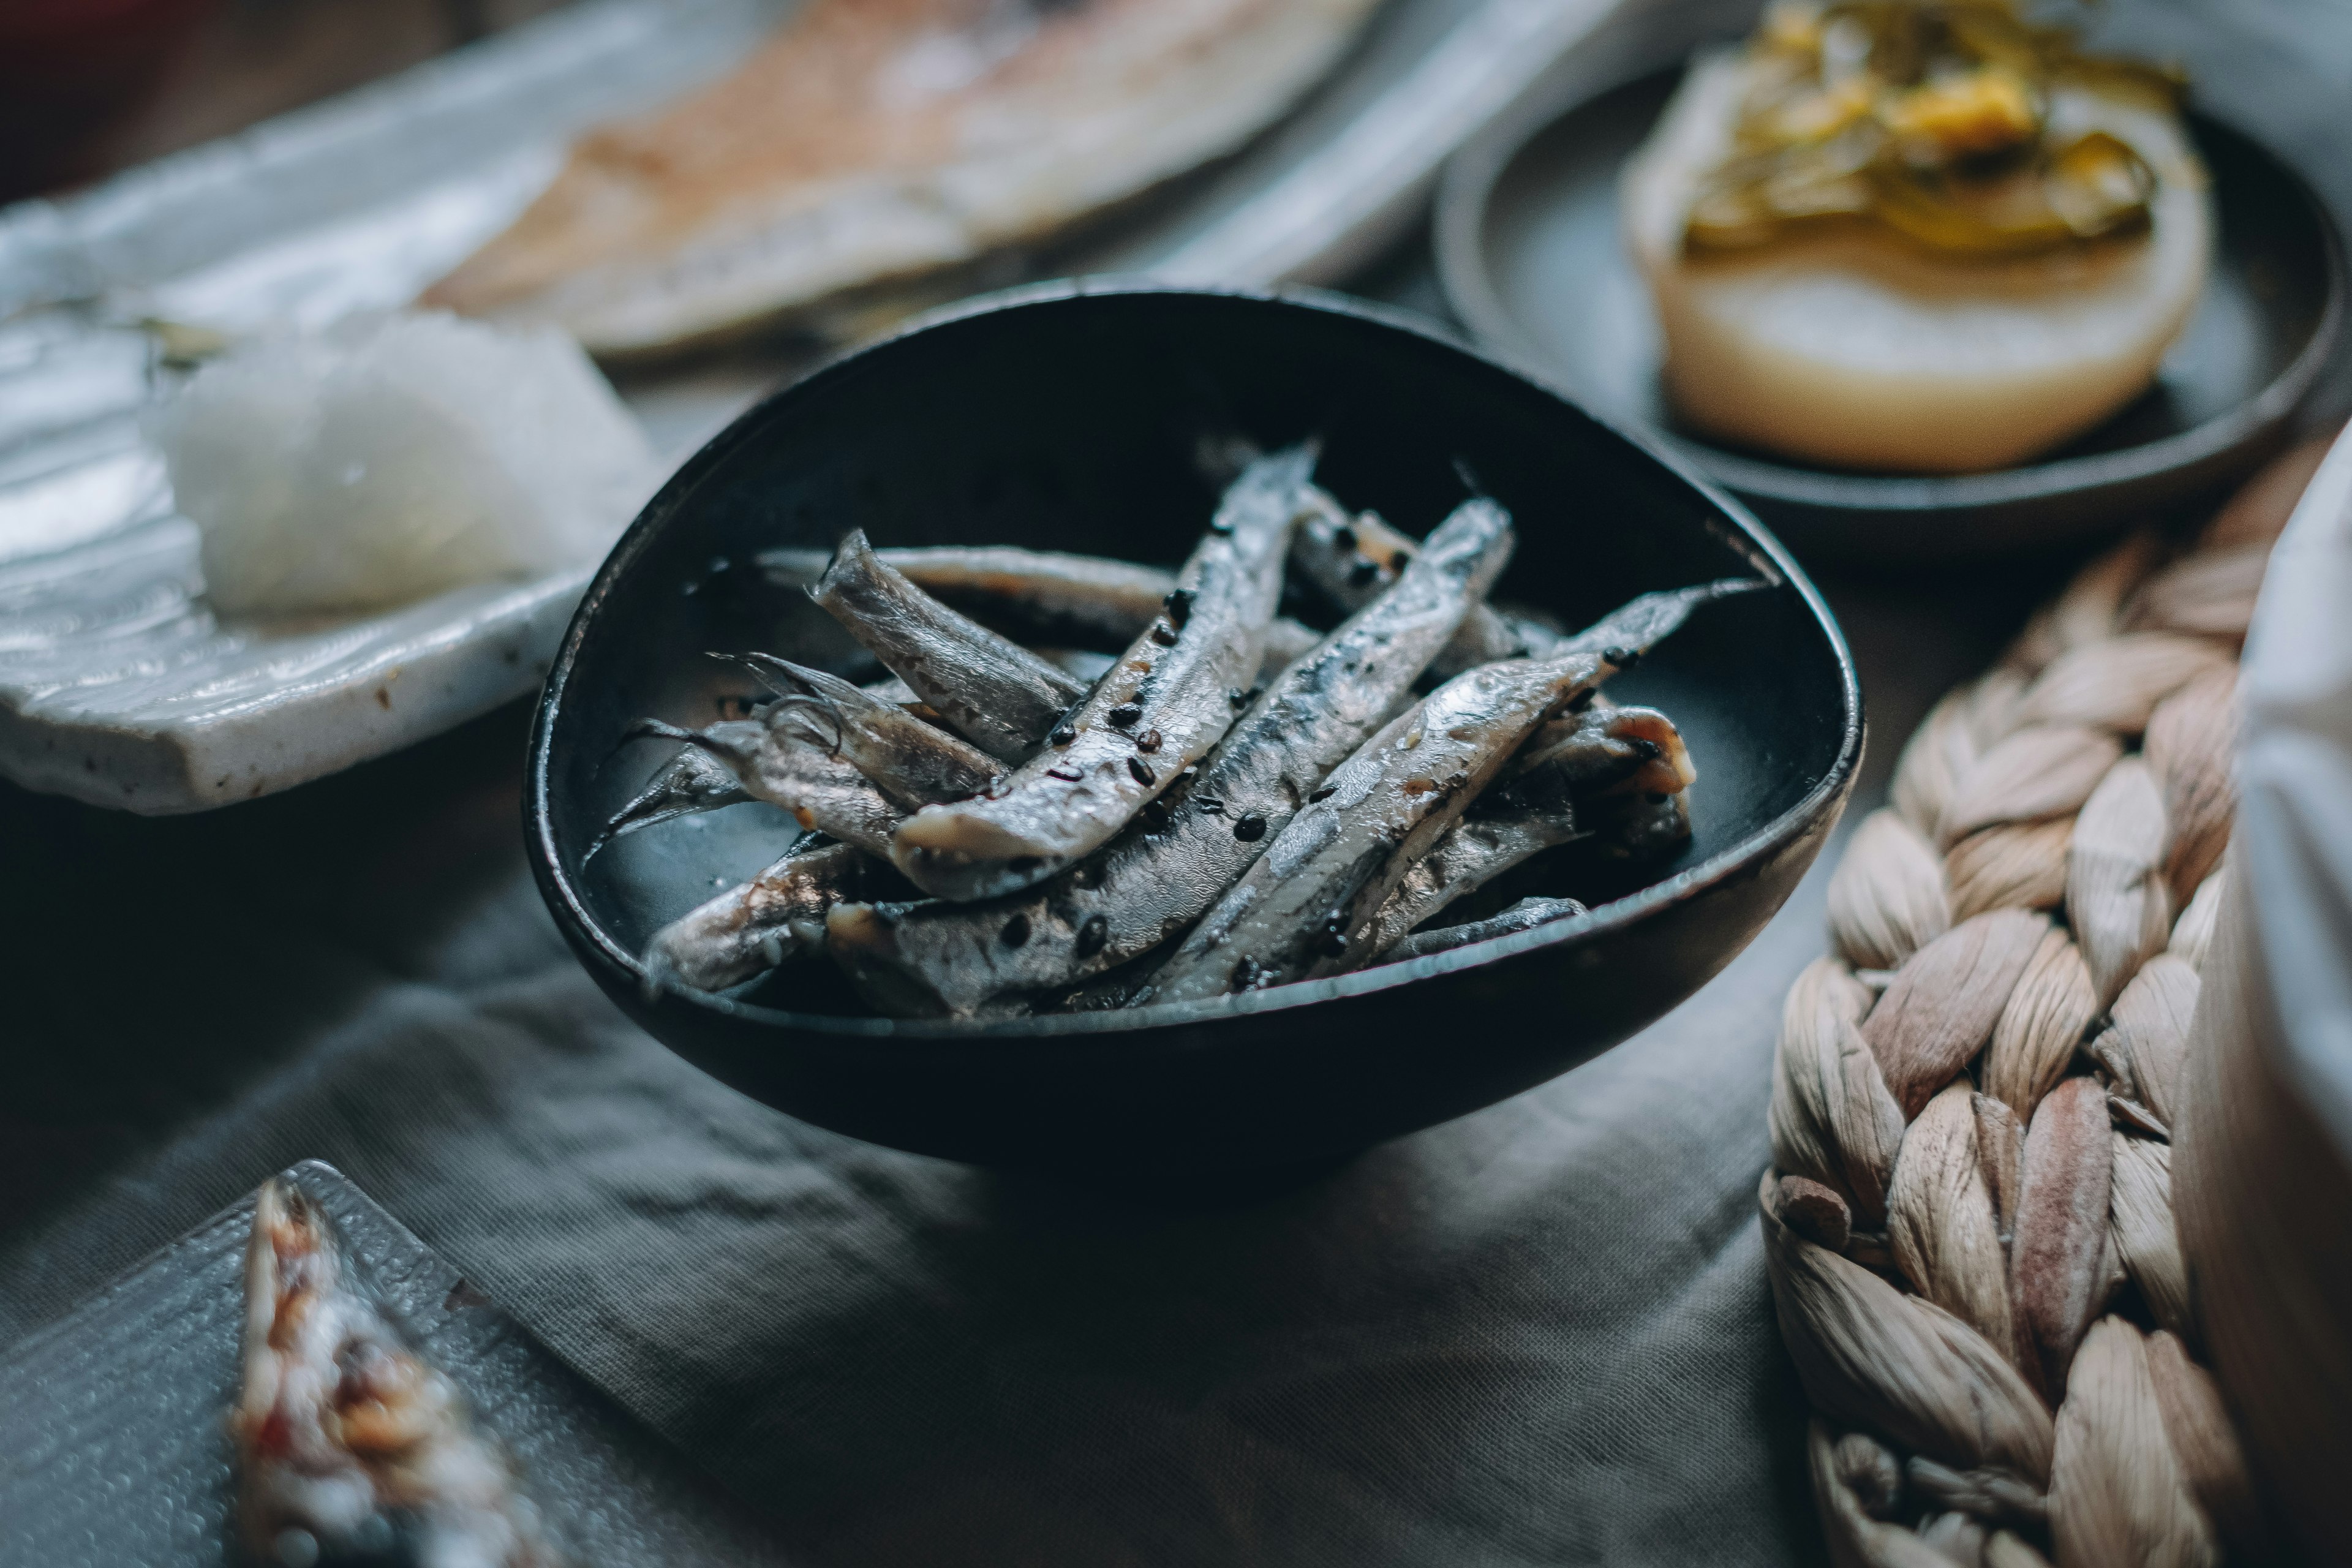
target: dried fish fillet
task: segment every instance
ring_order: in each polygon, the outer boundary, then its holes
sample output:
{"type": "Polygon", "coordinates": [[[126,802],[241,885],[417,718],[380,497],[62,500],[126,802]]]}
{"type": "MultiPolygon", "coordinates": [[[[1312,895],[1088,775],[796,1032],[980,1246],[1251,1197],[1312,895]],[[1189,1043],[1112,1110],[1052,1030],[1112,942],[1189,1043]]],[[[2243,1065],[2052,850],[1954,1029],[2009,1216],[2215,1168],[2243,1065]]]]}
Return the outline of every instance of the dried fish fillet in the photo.
{"type": "Polygon", "coordinates": [[[560,1560],[504,1454],[474,1426],[459,1391],[445,1374],[421,1359],[352,1279],[329,1221],[313,1200],[289,1184],[272,1180],[259,1190],[246,1260],[242,1386],[228,1423],[237,1454],[239,1528],[254,1562],[276,1563],[395,1562],[488,1568],[553,1568],[560,1560]]]}
{"type": "Polygon", "coordinates": [[[919,274],[1040,237],[1238,147],[1286,110],[1336,61],[1372,6],[1372,0],[813,0],[732,74],[658,112],[597,130],[575,144],[566,168],[520,218],[428,291],[425,301],[467,313],[560,323],[597,353],[656,350],[722,333],[876,282],[919,274]]]}
{"type": "Polygon", "coordinates": [[[1308,805],[1154,976],[1150,999],[1155,1003],[1196,1000],[1331,973],[1352,959],[1351,941],[1410,868],[1457,819],[1536,727],[1597,686],[1615,667],[1598,655],[1577,653],[1552,659],[1492,663],[1458,676],[1383,729],[1330,776],[1328,797],[1308,805]]]}
{"type": "MultiPolygon", "coordinates": [[[[1422,546],[1371,511],[1351,513],[1319,486],[1308,494],[1314,507],[1292,540],[1292,563],[1298,573],[1334,604],[1349,612],[1360,608],[1398,579],[1422,546]]],[[[1432,664],[1438,676],[1448,676],[1482,663],[1548,653],[1558,634],[1538,623],[1502,613],[1483,604],[1473,610],[1449,647],[1432,664]]]]}
{"type": "Polygon", "coordinates": [[[878,558],[860,530],[845,540],[811,596],[955,729],[991,755],[1016,763],[1033,754],[1061,714],[1087,694],[1087,683],[936,601],[878,558]]]}
{"type": "Polygon", "coordinates": [[[1097,854],[1025,894],[973,905],[935,901],[888,909],[843,906],[830,919],[830,950],[869,994],[890,1011],[971,1015],[995,996],[1072,984],[1135,958],[1189,927],[1246,868],[1336,766],[1385,718],[1502,568],[1511,547],[1509,518],[1491,502],[1475,501],[1444,523],[1400,581],[1289,668],[1231,729],[1192,779],[1154,805],[1165,809],[1126,832],[1097,854]]]}
{"type": "Polygon", "coordinates": [[[1305,445],[1254,462],[1227,491],[1206,535],[1181,573],[1163,613],[1071,715],[1052,730],[1046,749],[977,800],[926,808],[907,820],[895,836],[893,860],[910,879],[937,896],[972,900],[1032,885],[1104,844],[1222,738],[1242,710],[1279,593],[1284,553],[1317,453],[1305,445]]]}

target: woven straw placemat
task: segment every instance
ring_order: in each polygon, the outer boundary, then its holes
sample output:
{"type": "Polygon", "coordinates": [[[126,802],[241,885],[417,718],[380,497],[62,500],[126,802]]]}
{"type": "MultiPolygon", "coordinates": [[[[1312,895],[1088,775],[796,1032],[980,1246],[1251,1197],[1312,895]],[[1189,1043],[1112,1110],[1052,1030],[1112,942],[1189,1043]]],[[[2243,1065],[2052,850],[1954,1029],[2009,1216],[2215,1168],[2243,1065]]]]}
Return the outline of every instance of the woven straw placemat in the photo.
{"type": "Polygon", "coordinates": [[[2189,1023],[2221,892],[2234,798],[2231,773],[2237,659],[2271,548],[2326,445],[2292,452],[2256,479],[2186,548],[2138,535],[2088,565],[1986,676],[1947,695],[1905,746],[1887,806],[1862,821],[1828,893],[1832,952],[1801,973],[1786,1000],[1769,1115],[1773,1161],[1759,1194],[1769,1274],[1781,1331],[1812,1407],[1809,1458],[1822,1519],[1841,1565],[2163,1568],[2266,1556],[2263,1522],[2220,1392],[2200,1362],[2195,1308],[2172,1215],[2169,1131],[2180,1111],[2189,1023]]]}

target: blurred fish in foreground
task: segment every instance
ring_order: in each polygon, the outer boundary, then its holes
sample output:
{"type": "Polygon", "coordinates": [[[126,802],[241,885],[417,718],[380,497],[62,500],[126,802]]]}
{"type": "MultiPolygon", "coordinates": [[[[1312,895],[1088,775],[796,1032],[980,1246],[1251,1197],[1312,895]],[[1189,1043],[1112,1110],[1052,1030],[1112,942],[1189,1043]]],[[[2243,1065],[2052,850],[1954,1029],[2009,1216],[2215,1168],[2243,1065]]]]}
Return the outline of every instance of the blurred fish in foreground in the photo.
{"type": "Polygon", "coordinates": [[[428,290],[425,300],[468,313],[560,323],[597,353],[656,351],[718,336],[883,281],[902,279],[1042,237],[1241,146],[1285,111],[1340,58],[1377,0],[812,0],[735,72],[656,113],[600,128],[575,143],[565,169],[519,220],[428,290]]]}

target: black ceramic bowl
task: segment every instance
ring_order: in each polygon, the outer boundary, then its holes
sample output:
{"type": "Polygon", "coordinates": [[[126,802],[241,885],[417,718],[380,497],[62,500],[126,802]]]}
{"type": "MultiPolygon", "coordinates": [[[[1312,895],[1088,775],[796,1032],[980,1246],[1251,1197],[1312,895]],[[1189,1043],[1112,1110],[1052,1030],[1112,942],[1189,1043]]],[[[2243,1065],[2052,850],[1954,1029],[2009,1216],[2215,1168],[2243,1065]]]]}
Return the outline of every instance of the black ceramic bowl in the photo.
{"type": "Polygon", "coordinates": [[[558,922],[598,982],[654,1036],[740,1091],[809,1121],[899,1148],[1011,1167],[1162,1171],[1304,1162],[1439,1121],[1528,1088],[1623,1039],[1713,976],[1771,916],[1819,850],[1845,801],[1863,742],[1857,684],[1845,647],[1820,597],[1768,534],[1668,456],[1408,320],[1349,301],[1095,284],[1027,289],[947,314],[833,364],[754,408],[689,461],[648,506],[596,576],[566,636],[536,716],[525,810],[533,868],[558,922]],[[1423,531],[1461,498],[1457,458],[1517,517],[1520,548],[1498,595],[1581,625],[1638,593],[1732,574],[1763,575],[1777,586],[1708,605],[1612,693],[1663,706],[1683,724],[1700,772],[1689,851],[1588,916],[1427,960],[1199,1005],[971,1026],[875,1017],[822,963],[785,969],[748,997],[646,992],[636,954],[656,927],[767,862],[792,835],[781,813],[746,805],[635,833],[582,866],[596,827],[663,760],[657,749],[614,743],[639,715],[706,721],[744,689],[706,650],[767,647],[860,675],[857,649],[806,600],[745,568],[755,551],[831,545],[856,526],[884,545],[991,542],[1179,563],[1200,535],[1214,497],[1192,461],[1202,434],[1230,430],[1267,445],[1321,436],[1320,479],[1349,502],[1423,531]]]}

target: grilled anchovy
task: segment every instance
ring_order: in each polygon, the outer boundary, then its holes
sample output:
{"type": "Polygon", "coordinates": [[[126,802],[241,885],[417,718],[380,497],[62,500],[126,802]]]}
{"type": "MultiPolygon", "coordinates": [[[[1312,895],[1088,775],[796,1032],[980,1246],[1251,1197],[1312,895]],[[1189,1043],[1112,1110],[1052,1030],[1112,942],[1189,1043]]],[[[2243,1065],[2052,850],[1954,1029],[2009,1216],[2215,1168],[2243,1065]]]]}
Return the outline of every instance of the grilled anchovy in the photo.
{"type": "Polygon", "coordinates": [[[636,732],[683,742],[704,750],[729,768],[749,795],[789,811],[803,827],[820,831],[877,855],[887,857],[890,833],[904,815],[848,759],[833,752],[825,739],[810,734],[797,711],[775,705],[761,720],[716,724],[698,732],[652,720],[641,722],[636,732]]]}
{"type": "Polygon", "coordinates": [[[1523,900],[1494,916],[1485,920],[1414,933],[1402,940],[1375,962],[1381,963],[1398,963],[1452,950],[1590,912],[1580,900],[1533,896],[1523,900]]]}
{"type": "MultiPolygon", "coordinates": [[[[751,800],[731,770],[717,755],[698,745],[683,745],[673,758],[657,772],[640,793],[617,811],[591,842],[583,855],[583,866],[616,837],[669,820],[751,800]]],[[[758,721],[734,721],[710,726],[717,732],[740,724],[742,738],[749,738],[758,721]]]]}
{"type": "MultiPolygon", "coordinates": [[[[1601,805],[1610,796],[1632,792],[1672,795],[1694,778],[1681,738],[1664,716],[1646,708],[1597,708],[1541,728],[1504,771],[1503,779],[1404,874],[1360,933],[1350,933],[1349,946],[1370,958],[1384,952],[1460,899],[1543,851],[1587,837],[1603,821],[1614,837],[1623,834],[1625,818],[1601,805]],[[1549,735],[1538,765],[1529,768],[1527,758],[1549,735]]],[[[1655,836],[1644,822],[1645,839],[1655,836]]]]}
{"type": "Polygon", "coordinates": [[[1352,958],[1350,936],[1365,923],[1405,873],[1462,815],[1534,728],[1587,692],[1614,668],[1599,655],[1577,653],[1553,659],[1509,661],[1480,667],[1455,678],[1382,730],[1328,778],[1328,796],[1307,805],[1152,979],[1150,999],[1156,1002],[1200,999],[1335,973],[1352,958]]]}
{"type": "MultiPolygon", "coordinates": [[[[1042,632],[1123,646],[1147,630],[1176,585],[1176,574],[1165,569],[1103,557],[999,546],[972,547],[891,547],[873,550],[875,558],[952,608],[1031,625],[1042,632]]],[[[1266,680],[1321,640],[1321,634],[1289,617],[1278,617],[1268,626],[1259,680],[1266,680]]],[[[777,548],[757,557],[769,580],[783,586],[804,586],[819,581],[832,556],[822,551],[777,548]]],[[[1040,649],[1041,656],[1090,680],[1094,676],[1052,651],[1040,649]]]]}
{"type": "Polygon", "coordinates": [[[1033,754],[1061,714],[1086,694],[1086,683],[940,603],[880,560],[860,531],[849,535],[810,595],[958,731],[994,757],[1016,763],[1033,754]]]}
{"type": "Polygon", "coordinates": [[[1064,985],[1112,968],[1163,942],[1191,924],[1244,871],[1335,767],[1381,721],[1503,568],[1512,543],[1508,518],[1500,508],[1484,500],[1467,503],[1438,529],[1401,580],[1290,668],[1228,732],[1192,778],[1159,803],[1165,816],[1132,826],[1099,853],[1033,890],[977,905],[929,901],[878,913],[845,905],[830,921],[830,950],[875,1000],[896,1010],[968,1015],[1003,994],[1064,985]]]}
{"type": "Polygon", "coordinates": [[[1286,545],[1316,456],[1304,446],[1254,463],[1227,491],[1207,534],[1181,573],[1163,611],[1074,713],[1053,728],[1046,749],[980,799],[927,808],[908,819],[895,837],[893,860],[915,883],[938,896],[971,900],[1030,886],[1107,842],[1223,736],[1243,708],[1279,593],[1286,545]]]}
{"type": "Polygon", "coordinates": [[[870,897],[902,884],[885,864],[845,843],[819,841],[793,850],[750,881],[719,895],[657,931],[648,942],[646,959],[649,984],[719,991],[748,981],[800,953],[821,949],[826,910],[844,900],[870,897]]]}
{"type": "Polygon", "coordinates": [[[782,705],[802,706],[831,729],[835,747],[885,794],[907,808],[967,797],[987,788],[1004,770],[995,759],[895,703],[880,700],[845,679],[770,655],[742,655],[742,660],[783,695],[782,705]]]}
{"type": "Polygon", "coordinates": [[[1680,589],[1651,593],[1637,597],[1581,631],[1558,639],[1554,651],[1605,651],[1613,646],[1638,655],[1681,626],[1695,608],[1714,601],[1770,587],[1774,584],[1759,578],[1724,578],[1680,589]]]}
{"type": "MultiPolygon", "coordinates": [[[[1352,612],[1394,582],[1422,546],[1371,511],[1351,514],[1327,492],[1318,488],[1309,496],[1314,508],[1293,538],[1292,563],[1301,574],[1336,605],[1352,612]]],[[[1471,612],[1447,648],[1433,661],[1433,671],[1443,678],[1487,662],[1549,653],[1556,635],[1538,623],[1503,614],[1483,604],[1471,612]]]]}

